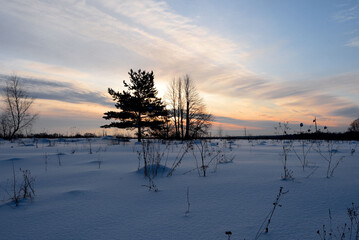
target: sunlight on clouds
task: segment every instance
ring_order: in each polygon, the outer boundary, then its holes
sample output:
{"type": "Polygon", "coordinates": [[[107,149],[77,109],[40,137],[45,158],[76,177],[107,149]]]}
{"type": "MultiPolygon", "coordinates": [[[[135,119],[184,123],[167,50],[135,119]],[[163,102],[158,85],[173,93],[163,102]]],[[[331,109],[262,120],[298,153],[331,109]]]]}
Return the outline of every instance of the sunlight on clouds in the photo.
{"type": "Polygon", "coordinates": [[[109,107],[93,103],[69,103],[61,101],[44,99],[37,99],[34,103],[33,109],[35,109],[39,111],[40,116],[47,118],[48,117],[56,118],[79,119],[98,119],[102,117],[104,112],[108,111],[109,107]]]}
{"type": "Polygon", "coordinates": [[[65,102],[98,102],[98,104],[108,105],[109,99],[110,99],[107,95],[107,86],[101,86],[102,89],[97,87],[89,81],[93,76],[89,74],[68,68],[36,62],[26,61],[14,61],[9,64],[19,66],[17,71],[11,72],[11,71],[6,75],[16,75],[24,80],[24,87],[28,88],[28,92],[32,94],[36,98],[43,98],[61,100],[65,102]]]}
{"type": "Polygon", "coordinates": [[[244,133],[244,129],[249,130],[260,130],[264,128],[249,126],[236,124],[226,123],[213,122],[212,124],[213,130],[212,128],[212,132],[214,132],[220,128],[221,128],[225,131],[233,131],[231,130],[238,131],[243,131],[244,133]]]}
{"type": "Polygon", "coordinates": [[[37,78],[50,79],[61,82],[69,82],[73,83],[76,79],[79,85],[84,84],[80,81],[85,81],[90,78],[92,78],[90,74],[73,69],[61,66],[56,65],[52,65],[39,62],[23,60],[11,60],[13,61],[0,62],[0,68],[1,72],[10,75],[14,74],[25,77],[37,78]]]}
{"type": "Polygon", "coordinates": [[[37,62],[24,61],[17,64],[22,66],[29,71],[33,71],[47,76],[62,78],[64,76],[66,76],[66,78],[75,79],[80,79],[85,80],[91,77],[91,75],[87,73],[64,67],[40,63],[38,62],[37,62]]]}
{"type": "Polygon", "coordinates": [[[123,1],[119,4],[118,1],[106,1],[105,6],[111,9],[115,9],[116,12],[120,14],[128,17],[133,21],[149,29],[161,32],[160,36],[164,39],[169,38],[166,42],[168,44],[174,42],[183,50],[185,50],[193,56],[200,54],[202,54],[206,57],[217,62],[219,61],[225,63],[233,59],[227,57],[237,51],[238,46],[228,40],[212,34],[207,30],[197,26],[192,23],[192,20],[172,12],[165,2],[147,1],[123,1]]]}

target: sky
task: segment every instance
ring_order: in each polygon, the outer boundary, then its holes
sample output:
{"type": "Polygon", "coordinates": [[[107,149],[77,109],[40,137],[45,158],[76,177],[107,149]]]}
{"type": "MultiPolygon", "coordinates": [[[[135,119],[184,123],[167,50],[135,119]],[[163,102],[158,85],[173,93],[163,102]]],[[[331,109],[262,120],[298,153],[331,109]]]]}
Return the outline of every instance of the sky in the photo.
{"type": "Polygon", "coordinates": [[[273,134],[279,122],[289,122],[293,131],[299,131],[299,123],[304,123],[304,128],[312,128],[315,116],[320,127],[327,126],[330,132],[345,131],[353,120],[359,117],[359,0],[305,0],[301,1],[263,0],[170,0],[166,1],[148,0],[66,0],[62,1],[38,0],[0,0],[0,77],[3,85],[6,77],[14,74],[21,77],[29,95],[36,98],[32,110],[40,115],[33,127],[33,132],[59,132],[68,134],[89,132],[102,133],[100,126],[107,123],[102,117],[105,111],[115,110],[114,103],[106,91],[109,87],[120,91],[124,90],[123,80],[128,80],[128,70],[133,69],[154,70],[155,84],[161,97],[165,96],[167,87],[171,80],[189,74],[194,81],[210,113],[215,117],[212,129],[214,136],[221,128],[224,135],[244,135],[245,128],[247,135],[273,134]]]}

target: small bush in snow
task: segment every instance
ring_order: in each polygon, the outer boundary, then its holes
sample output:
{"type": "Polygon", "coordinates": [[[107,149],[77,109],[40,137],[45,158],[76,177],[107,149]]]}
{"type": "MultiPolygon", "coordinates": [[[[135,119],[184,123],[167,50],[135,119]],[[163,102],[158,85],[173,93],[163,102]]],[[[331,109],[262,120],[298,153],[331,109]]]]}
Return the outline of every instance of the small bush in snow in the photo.
{"type": "Polygon", "coordinates": [[[216,163],[218,159],[219,154],[220,156],[221,150],[218,148],[214,148],[210,149],[208,145],[208,141],[206,140],[196,140],[192,146],[192,151],[194,158],[195,158],[197,167],[196,168],[199,176],[201,176],[206,177],[207,171],[207,170],[212,163],[216,163]]]}
{"type": "Polygon", "coordinates": [[[156,184],[154,183],[153,179],[149,176],[147,176],[148,181],[149,181],[148,185],[143,185],[141,186],[147,187],[149,191],[153,190],[154,192],[158,192],[158,188],[156,184]]]}
{"type": "MultiPolygon", "coordinates": [[[[185,143],[187,144],[182,144],[182,146],[179,151],[174,161],[170,170],[167,175],[167,177],[172,176],[173,173],[176,169],[181,163],[184,157],[188,152],[191,147],[192,146],[190,142],[185,143]]],[[[172,150],[173,152],[173,147],[172,150]]]]}
{"type": "Polygon", "coordinates": [[[355,240],[358,240],[359,238],[359,206],[357,206],[353,203],[352,202],[352,206],[348,208],[347,209],[348,216],[350,220],[350,239],[351,239],[353,235],[355,238],[355,240]]]}
{"type": "Polygon", "coordinates": [[[333,176],[334,174],[334,172],[341,162],[344,160],[345,156],[341,156],[340,158],[335,158],[335,155],[339,152],[337,146],[336,147],[334,141],[330,140],[327,140],[325,150],[322,150],[322,142],[318,141],[317,144],[317,148],[316,150],[323,159],[327,162],[327,166],[326,177],[328,178],[333,176]]]}
{"type": "Polygon", "coordinates": [[[303,139],[302,139],[298,142],[300,142],[300,151],[297,152],[293,146],[293,151],[300,162],[303,170],[304,172],[305,167],[307,167],[309,162],[308,161],[307,156],[310,151],[312,148],[314,144],[314,141],[310,141],[303,139]]]}
{"type": "MultiPolygon", "coordinates": [[[[279,139],[282,148],[282,152],[281,156],[284,158],[282,158],[283,168],[283,175],[280,177],[284,180],[294,180],[293,173],[293,171],[289,169],[288,170],[287,164],[289,153],[293,148],[293,142],[294,141],[281,139],[280,141],[279,139]]],[[[278,132],[283,135],[287,135],[289,130],[290,130],[288,126],[288,122],[283,122],[285,123],[279,123],[278,127],[275,128],[276,132],[278,133],[278,132]]]]}
{"type": "Polygon", "coordinates": [[[163,174],[164,172],[167,168],[161,164],[162,161],[164,157],[165,153],[168,148],[168,144],[162,152],[161,148],[161,144],[157,142],[150,140],[145,140],[147,141],[142,141],[141,146],[142,144],[142,149],[137,151],[137,154],[139,162],[138,166],[138,170],[140,170],[141,164],[142,161],[144,165],[143,168],[145,177],[149,177],[153,178],[157,176],[157,175],[161,173],[163,174]]]}
{"type": "Polygon", "coordinates": [[[320,240],[347,240],[345,239],[352,240],[359,240],[359,215],[358,217],[359,211],[359,206],[357,206],[353,202],[351,207],[347,208],[347,214],[349,218],[350,222],[349,224],[345,223],[341,226],[339,226],[333,229],[331,210],[329,208],[329,228],[328,230],[325,224],[323,225],[321,230],[317,230],[317,233],[320,240]]]}
{"type": "Polygon", "coordinates": [[[45,151],[44,156],[45,170],[47,173],[47,168],[48,164],[47,166],[48,162],[48,156],[46,152],[45,151]]]}
{"type": "Polygon", "coordinates": [[[357,145],[358,147],[358,142],[353,142],[355,143],[352,142],[348,145],[350,145],[350,149],[351,155],[352,157],[356,151],[357,145]]]}
{"type": "Polygon", "coordinates": [[[230,238],[232,234],[232,232],[230,231],[226,231],[225,234],[226,234],[228,238],[226,239],[230,240],[230,238]]]}
{"type": "Polygon", "coordinates": [[[190,206],[189,195],[189,187],[187,187],[186,198],[187,196],[186,200],[187,198],[187,209],[185,213],[185,215],[186,217],[188,213],[189,215],[190,210],[190,206]]]}
{"type": "Polygon", "coordinates": [[[35,194],[34,184],[35,180],[35,178],[31,176],[31,174],[30,170],[23,170],[20,169],[21,172],[22,170],[23,179],[23,181],[21,185],[20,190],[22,194],[22,198],[24,199],[28,198],[32,200],[35,194]]]}
{"type": "Polygon", "coordinates": [[[269,232],[269,226],[271,222],[273,215],[277,207],[282,207],[281,203],[280,205],[279,203],[282,196],[283,195],[289,192],[287,191],[283,191],[283,187],[280,187],[278,194],[277,194],[275,202],[273,203],[273,207],[269,213],[266,217],[259,229],[256,235],[255,240],[259,239],[259,238],[263,232],[264,224],[266,224],[266,226],[264,232],[267,233],[269,232]]]}
{"type": "Polygon", "coordinates": [[[8,191],[9,197],[10,195],[10,200],[14,202],[16,206],[18,206],[21,199],[27,199],[27,198],[32,200],[35,194],[34,184],[35,180],[35,178],[31,176],[31,174],[30,170],[24,170],[20,169],[23,178],[20,184],[18,184],[15,171],[14,163],[12,160],[13,173],[13,177],[12,181],[11,192],[8,191]]]}
{"type": "Polygon", "coordinates": [[[64,153],[60,152],[57,150],[57,155],[56,153],[58,160],[58,165],[61,166],[62,164],[61,160],[61,156],[66,155],[64,153]]]}
{"type": "Polygon", "coordinates": [[[89,146],[89,154],[90,154],[94,153],[92,151],[92,146],[91,139],[89,138],[87,139],[89,146]]]}
{"type": "Polygon", "coordinates": [[[166,166],[167,160],[163,166],[161,163],[167,151],[167,157],[168,159],[168,150],[169,144],[166,144],[164,151],[161,148],[161,143],[150,140],[143,140],[141,143],[142,149],[137,151],[138,161],[139,159],[138,167],[138,171],[143,171],[144,175],[148,180],[148,185],[142,185],[156,192],[159,190],[153,180],[158,174],[162,174],[169,169],[166,166]],[[141,161],[144,165],[141,170],[141,161]]]}

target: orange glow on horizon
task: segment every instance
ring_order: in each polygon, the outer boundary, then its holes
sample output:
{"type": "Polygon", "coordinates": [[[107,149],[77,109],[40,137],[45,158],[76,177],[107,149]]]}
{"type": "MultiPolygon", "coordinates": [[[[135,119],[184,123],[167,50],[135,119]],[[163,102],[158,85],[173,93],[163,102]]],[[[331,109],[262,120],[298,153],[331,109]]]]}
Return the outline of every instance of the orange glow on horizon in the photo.
{"type": "Polygon", "coordinates": [[[263,128],[247,126],[234,124],[227,123],[213,122],[212,125],[212,131],[213,129],[214,131],[213,127],[222,127],[224,131],[225,130],[241,130],[245,129],[254,130],[259,130],[263,129],[263,128]]]}
{"type": "MultiPolygon", "coordinates": [[[[76,119],[81,118],[81,119],[85,118],[96,119],[103,116],[103,113],[111,110],[111,108],[109,107],[94,103],[72,103],[64,102],[56,100],[50,100],[36,99],[32,108],[33,112],[39,112],[40,116],[53,117],[57,117],[72,118],[76,119]]],[[[115,109],[115,107],[112,108],[115,109]]]]}

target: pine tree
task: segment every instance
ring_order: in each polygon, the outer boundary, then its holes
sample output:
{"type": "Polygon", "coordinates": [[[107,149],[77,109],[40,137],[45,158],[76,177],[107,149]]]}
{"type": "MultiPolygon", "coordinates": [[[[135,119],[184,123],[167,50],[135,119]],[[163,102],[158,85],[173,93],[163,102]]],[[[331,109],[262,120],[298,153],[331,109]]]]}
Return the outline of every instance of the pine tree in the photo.
{"type": "Polygon", "coordinates": [[[135,72],[131,69],[129,73],[130,83],[123,81],[124,85],[128,90],[121,93],[117,92],[110,88],[108,89],[108,93],[112,96],[114,101],[116,101],[115,107],[121,110],[120,112],[114,111],[109,111],[105,113],[103,118],[107,120],[113,119],[118,120],[106,125],[100,127],[104,128],[112,128],[112,127],[128,129],[137,129],[137,138],[140,143],[143,134],[145,130],[157,130],[163,127],[166,122],[168,112],[165,107],[160,98],[155,97],[158,93],[154,85],[154,76],[153,71],[149,72],[139,70],[135,72]]]}

